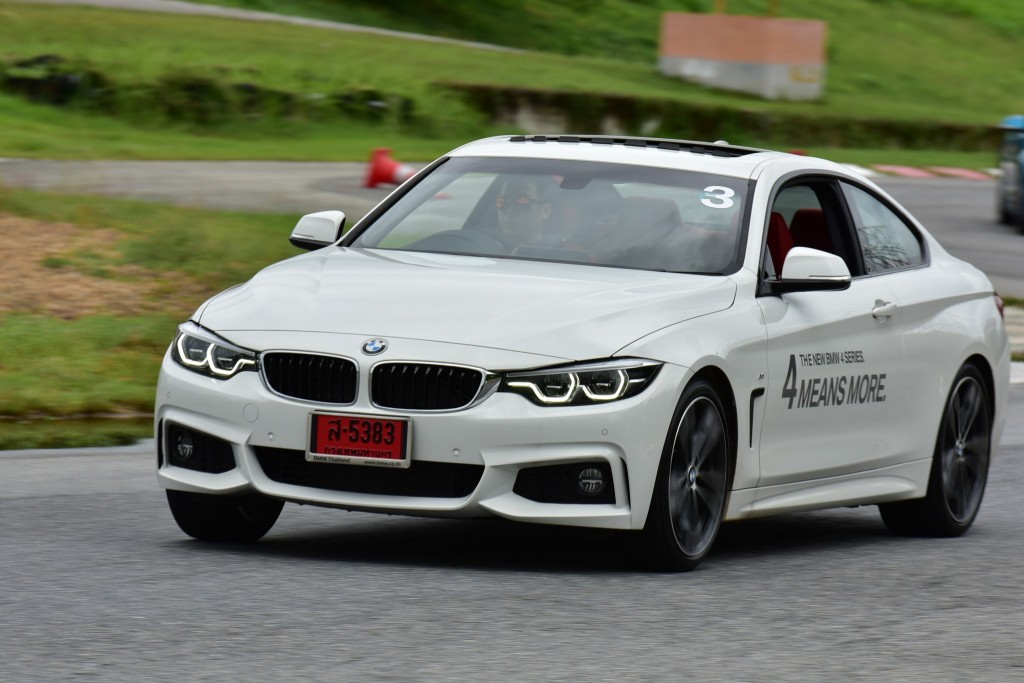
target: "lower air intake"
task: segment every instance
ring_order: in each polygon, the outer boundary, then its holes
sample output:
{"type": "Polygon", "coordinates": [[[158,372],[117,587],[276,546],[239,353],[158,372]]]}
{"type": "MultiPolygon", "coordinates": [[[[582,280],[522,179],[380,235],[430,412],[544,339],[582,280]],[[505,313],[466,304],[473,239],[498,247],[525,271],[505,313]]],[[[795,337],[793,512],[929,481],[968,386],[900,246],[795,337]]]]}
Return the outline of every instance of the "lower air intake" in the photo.
{"type": "Polygon", "coordinates": [[[514,486],[514,493],[533,501],[543,503],[570,504],[606,504],[615,502],[614,488],[610,465],[605,461],[529,467],[519,471],[514,486]]]}
{"type": "Polygon", "coordinates": [[[236,465],[231,444],[226,441],[201,432],[183,427],[173,423],[165,423],[163,434],[163,451],[169,463],[175,466],[201,472],[217,474],[234,469],[236,465]]]}
{"type": "Polygon", "coordinates": [[[329,490],[384,495],[441,498],[462,498],[470,495],[476,487],[483,473],[483,466],[422,461],[412,461],[409,468],[402,469],[328,463],[307,462],[303,451],[265,447],[254,447],[259,464],[269,478],[280,483],[329,490]]]}

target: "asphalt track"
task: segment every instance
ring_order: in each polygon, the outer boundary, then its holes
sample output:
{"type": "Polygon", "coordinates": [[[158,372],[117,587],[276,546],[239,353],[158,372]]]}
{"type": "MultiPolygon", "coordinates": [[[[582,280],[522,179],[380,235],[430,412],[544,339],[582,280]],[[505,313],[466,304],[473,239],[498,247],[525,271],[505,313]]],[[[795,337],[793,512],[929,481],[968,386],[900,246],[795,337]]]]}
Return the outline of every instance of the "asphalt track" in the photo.
{"type": "MultiPolygon", "coordinates": [[[[1019,617],[1024,611],[1024,527],[1020,522],[1020,492],[1024,484],[1024,423],[1015,419],[1008,427],[978,520],[968,535],[957,539],[904,539],[888,535],[874,507],[807,513],[728,525],[709,560],[692,575],[659,575],[635,571],[617,537],[592,531],[526,526],[497,521],[451,521],[388,517],[288,505],[275,529],[258,545],[211,545],[189,540],[177,530],[155,483],[151,446],[80,452],[0,453],[0,681],[42,681],[611,681],[846,681],[1007,682],[1021,679],[1024,669],[1019,617]]],[[[1024,415],[1024,387],[1016,385],[1011,394],[1011,413],[1024,415]]]]}

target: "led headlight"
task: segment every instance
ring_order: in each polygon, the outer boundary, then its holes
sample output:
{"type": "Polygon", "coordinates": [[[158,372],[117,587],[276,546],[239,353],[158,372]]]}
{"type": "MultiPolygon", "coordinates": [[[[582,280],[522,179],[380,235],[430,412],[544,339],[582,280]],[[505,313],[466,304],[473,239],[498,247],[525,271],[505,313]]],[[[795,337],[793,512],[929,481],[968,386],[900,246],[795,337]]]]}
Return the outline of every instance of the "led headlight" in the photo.
{"type": "Polygon", "coordinates": [[[536,404],[548,406],[569,405],[592,405],[626,398],[639,394],[653,379],[662,365],[656,362],[638,359],[615,359],[612,360],[542,369],[533,371],[508,373],[504,376],[500,390],[520,394],[536,404]]]}
{"type": "Polygon", "coordinates": [[[172,347],[172,358],[186,368],[205,375],[222,379],[228,378],[243,370],[257,370],[255,352],[240,348],[220,338],[192,322],[187,322],[180,326],[172,347]]]}

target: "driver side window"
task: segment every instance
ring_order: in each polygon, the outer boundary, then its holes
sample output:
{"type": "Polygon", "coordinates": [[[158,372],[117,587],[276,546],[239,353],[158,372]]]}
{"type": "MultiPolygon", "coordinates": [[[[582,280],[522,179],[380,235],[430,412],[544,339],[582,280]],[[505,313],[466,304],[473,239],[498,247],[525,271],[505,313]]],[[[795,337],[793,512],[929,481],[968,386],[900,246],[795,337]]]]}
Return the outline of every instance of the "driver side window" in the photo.
{"type": "Polygon", "coordinates": [[[820,176],[795,179],[779,190],[772,204],[766,229],[766,247],[763,268],[767,280],[780,277],[787,253],[794,247],[803,247],[825,252],[841,257],[854,277],[862,272],[853,232],[844,212],[836,179],[820,176]]]}
{"type": "Polygon", "coordinates": [[[786,187],[777,194],[771,210],[767,230],[767,247],[764,267],[770,278],[781,276],[783,264],[790,249],[795,246],[810,246],[817,248],[824,246],[829,239],[822,206],[817,193],[810,185],[799,184],[786,187]]]}

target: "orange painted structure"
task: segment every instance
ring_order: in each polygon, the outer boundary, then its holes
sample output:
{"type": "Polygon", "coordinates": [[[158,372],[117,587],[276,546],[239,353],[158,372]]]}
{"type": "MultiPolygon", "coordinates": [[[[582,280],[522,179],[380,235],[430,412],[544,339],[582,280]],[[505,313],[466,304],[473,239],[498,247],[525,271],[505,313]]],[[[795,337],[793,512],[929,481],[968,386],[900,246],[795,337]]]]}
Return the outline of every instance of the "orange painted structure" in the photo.
{"type": "Polygon", "coordinates": [[[824,87],[827,60],[826,55],[827,23],[813,20],[712,14],[664,13],[662,21],[659,68],[663,74],[717,88],[751,93],[770,99],[812,100],[820,98],[824,87]]]}

